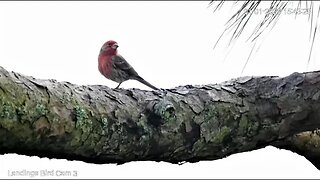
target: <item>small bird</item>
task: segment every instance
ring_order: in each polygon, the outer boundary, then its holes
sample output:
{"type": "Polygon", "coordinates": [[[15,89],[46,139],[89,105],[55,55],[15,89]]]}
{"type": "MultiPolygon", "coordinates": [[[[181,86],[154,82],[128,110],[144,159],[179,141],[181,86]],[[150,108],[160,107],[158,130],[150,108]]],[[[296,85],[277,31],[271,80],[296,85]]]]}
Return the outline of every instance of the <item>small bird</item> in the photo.
{"type": "Polygon", "coordinates": [[[112,40],[108,40],[110,41],[105,42],[101,48],[98,59],[98,68],[101,74],[107,78],[120,84],[115,88],[118,89],[122,82],[123,82],[130,79],[136,80],[151,88],[155,90],[159,89],[155,87],[145,80],[140,76],[138,74],[133,68],[122,56],[117,53],[117,48],[119,47],[117,42],[112,40]]]}

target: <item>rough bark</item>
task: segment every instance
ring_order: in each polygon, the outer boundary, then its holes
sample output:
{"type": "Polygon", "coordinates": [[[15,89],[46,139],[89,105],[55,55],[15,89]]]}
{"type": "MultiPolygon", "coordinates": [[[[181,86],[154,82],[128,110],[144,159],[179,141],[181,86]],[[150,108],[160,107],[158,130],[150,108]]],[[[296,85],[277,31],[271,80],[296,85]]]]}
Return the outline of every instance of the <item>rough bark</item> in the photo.
{"type": "Polygon", "coordinates": [[[319,129],[314,131],[309,131],[300,133],[292,136],[280,141],[273,142],[272,145],[279,148],[290,150],[299,154],[303,156],[310,161],[313,165],[319,169],[320,169],[320,133],[319,129]]]}
{"type": "Polygon", "coordinates": [[[235,79],[219,84],[180,87],[158,91],[146,91],[135,89],[111,89],[105,86],[96,85],[90,86],[80,86],[65,82],[58,82],[54,80],[42,80],[26,76],[0,68],[0,153],[15,153],[53,158],[75,159],[95,163],[121,163],[147,160],[177,163],[184,162],[196,162],[200,160],[212,160],[222,158],[231,154],[257,149],[270,145],[292,150],[306,156],[313,164],[319,168],[319,134],[308,132],[320,127],[320,72],[294,73],[284,78],[267,76],[261,77],[246,77],[235,79]],[[313,134],[314,138],[303,138],[309,134],[313,134]]]}

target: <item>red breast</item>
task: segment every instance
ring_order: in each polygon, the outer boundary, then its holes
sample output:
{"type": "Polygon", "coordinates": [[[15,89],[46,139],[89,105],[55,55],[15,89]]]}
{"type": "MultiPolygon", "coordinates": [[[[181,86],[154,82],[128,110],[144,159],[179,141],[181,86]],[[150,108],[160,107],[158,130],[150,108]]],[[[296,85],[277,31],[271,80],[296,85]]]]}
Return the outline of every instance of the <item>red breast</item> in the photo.
{"type": "Polygon", "coordinates": [[[111,55],[99,55],[98,62],[98,68],[100,72],[100,73],[106,77],[107,77],[111,74],[112,70],[111,67],[112,69],[112,64],[111,59],[113,55],[109,56],[111,55]]]}
{"type": "Polygon", "coordinates": [[[105,42],[101,48],[98,59],[98,67],[101,74],[108,78],[111,75],[113,66],[112,65],[112,57],[115,55],[117,55],[117,51],[118,45],[116,41],[110,40],[106,42],[105,42]]]}

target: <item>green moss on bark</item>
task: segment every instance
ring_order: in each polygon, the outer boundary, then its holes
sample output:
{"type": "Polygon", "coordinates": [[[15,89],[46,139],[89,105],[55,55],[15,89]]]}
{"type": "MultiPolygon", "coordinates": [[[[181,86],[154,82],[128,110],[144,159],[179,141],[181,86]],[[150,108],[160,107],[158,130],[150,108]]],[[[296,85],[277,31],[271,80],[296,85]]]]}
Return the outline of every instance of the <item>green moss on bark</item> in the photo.
{"type": "Polygon", "coordinates": [[[36,115],[41,116],[42,116],[46,115],[48,111],[47,110],[45,105],[43,104],[37,104],[35,108],[35,111],[36,115]]]}
{"type": "Polygon", "coordinates": [[[220,129],[219,130],[215,135],[213,139],[213,142],[219,144],[224,142],[224,140],[225,140],[231,135],[232,129],[228,127],[225,126],[220,129]]]}

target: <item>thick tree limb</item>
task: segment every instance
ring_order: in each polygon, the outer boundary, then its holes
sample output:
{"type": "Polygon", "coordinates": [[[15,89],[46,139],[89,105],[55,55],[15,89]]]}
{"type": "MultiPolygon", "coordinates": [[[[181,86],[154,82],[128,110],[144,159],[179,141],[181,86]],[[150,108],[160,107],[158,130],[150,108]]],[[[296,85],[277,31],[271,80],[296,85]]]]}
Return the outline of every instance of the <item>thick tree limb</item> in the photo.
{"type": "Polygon", "coordinates": [[[300,133],[291,137],[289,137],[283,140],[274,142],[271,144],[279,148],[290,150],[299,154],[303,156],[319,169],[320,169],[320,133],[319,129],[314,131],[309,131],[300,133]]]}
{"type": "MultiPolygon", "coordinates": [[[[54,80],[41,80],[0,69],[0,153],[15,153],[58,158],[75,159],[96,163],[120,163],[145,160],[162,161],[176,163],[185,161],[192,162],[222,158],[231,154],[260,148],[271,145],[298,151],[306,147],[305,144],[309,143],[314,145],[319,144],[319,136],[315,134],[317,140],[302,138],[303,132],[315,130],[320,127],[320,72],[296,73],[284,78],[276,77],[245,77],[214,85],[180,87],[159,91],[146,91],[134,89],[127,90],[121,89],[117,90],[102,86],[79,86],[66,82],[58,82],[54,80]]],[[[319,147],[308,146],[307,150],[298,152],[307,156],[319,169],[319,147]]]]}

